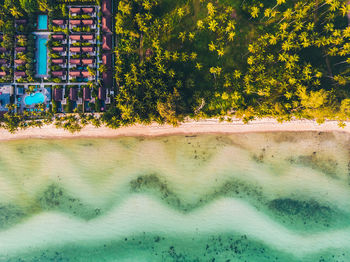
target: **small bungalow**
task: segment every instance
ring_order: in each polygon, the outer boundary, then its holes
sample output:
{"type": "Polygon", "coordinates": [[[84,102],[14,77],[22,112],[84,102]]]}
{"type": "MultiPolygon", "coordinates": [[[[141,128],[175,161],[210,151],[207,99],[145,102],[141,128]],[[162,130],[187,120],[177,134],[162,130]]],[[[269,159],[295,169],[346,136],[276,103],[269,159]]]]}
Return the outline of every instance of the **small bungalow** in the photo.
{"type": "Polygon", "coordinates": [[[102,19],[102,31],[108,33],[112,33],[112,17],[110,16],[103,16],[102,19]]]}
{"type": "Polygon", "coordinates": [[[81,72],[77,70],[75,71],[70,71],[69,73],[70,77],[80,77],[81,76],[81,72]]]}
{"type": "Polygon", "coordinates": [[[65,73],[64,71],[55,71],[51,72],[52,76],[55,77],[62,77],[66,74],[65,73]]]}
{"type": "Polygon", "coordinates": [[[102,44],[102,49],[106,51],[111,51],[112,49],[112,36],[109,34],[105,35],[104,34],[102,41],[103,39],[102,44]]]}
{"type": "Polygon", "coordinates": [[[106,55],[106,53],[102,55],[102,63],[108,68],[110,68],[112,63],[112,55],[111,53],[107,53],[106,55]]]}
{"type": "Polygon", "coordinates": [[[79,20],[70,20],[70,24],[73,25],[75,25],[76,26],[81,24],[81,20],[77,19],[79,20]]]}
{"type": "Polygon", "coordinates": [[[70,52],[76,53],[80,53],[81,52],[81,48],[79,47],[70,47],[70,52]]]}
{"type": "Polygon", "coordinates": [[[90,14],[94,12],[94,8],[88,7],[84,7],[86,8],[82,8],[83,13],[88,14],[90,14]]]}
{"type": "Polygon", "coordinates": [[[91,19],[85,19],[80,21],[83,23],[81,24],[86,25],[93,25],[94,23],[95,22],[91,19]]]}
{"type": "Polygon", "coordinates": [[[113,76],[111,72],[107,72],[103,73],[102,80],[103,78],[103,86],[106,88],[111,88],[113,83],[113,76]]]}
{"type": "Polygon", "coordinates": [[[94,35],[90,34],[85,34],[87,35],[82,35],[82,39],[87,41],[88,40],[93,40],[94,39],[94,35]]]}
{"type": "Polygon", "coordinates": [[[77,14],[81,12],[81,8],[77,7],[72,7],[71,6],[70,11],[72,14],[77,14]]]}
{"type": "Polygon", "coordinates": [[[26,75],[27,74],[23,71],[17,71],[13,74],[15,74],[15,77],[25,77],[26,75]]]}
{"type": "Polygon", "coordinates": [[[86,101],[90,101],[91,99],[91,92],[90,88],[86,87],[84,87],[83,90],[83,100],[86,101]]]}
{"type": "Polygon", "coordinates": [[[3,71],[0,71],[0,76],[3,77],[7,75],[7,72],[3,71]]]}
{"type": "Polygon", "coordinates": [[[8,50],[6,48],[2,47],[0,47],[0,52],[6,52],[8,50]]]}
{"type": "Polygon", "coordinates": [[[81,74],[82,72],[82,76],[87,78],[88,77],[92,76],[89,71],[82,71],[81,74]]]}
{"type": "Polygon", "coordinates": [[[78,99],[78,92],[77,88],[72,87],[71,89],[70,87],[69,95],[69,99],[72,101],[77,101],[78,99]]]}
{"type": "Polygon", "coordinates": [[[51,36],[53,40],[61,40],[65,39],[65,35],[61,34],[56,34],[51,36]]]}
{"type": "Polygon", "coordinates": [[[7,62],[7,60],[5,59],[0,59],[0,64],[6,64],[7,62]]]}
{"type": "Polygon", "coordinates": [[[54,88],[53,95],[53,97],[54,101],[59,102],[63,100],[64,99],[63,94],[64,96],[63,92],[63,88],[54,88]]]}
{"type": "Polygon", "coordinates": [[[52,62],[54,64],[62,64],[66,61],[65,60],[61,58],[62,59],[52,59],[51,63],[52,62]]]}
{"type": "Polygon", "coordinates": [[[79,41],[81,40],[81,35],[70,35],[70,39],[72,40],[79,41]]]}
{"type": "Polygon", "coordinates": [[[27,22],[27,20],[25,19],[16,19],[15,22],[17,24],[26,24],[27,22]]]}
{"type": "Polygon", "coordinates": [[[70,63],[72,64],[79,65],[81,64],[81,60],[79,59],[70,59],[70,63]]]}
{"type": "Polygon", "coordinates": [[[14,60],[15,64],[20,65],[22,65],[26,63],[24,60],[20,59],[16,59],[14,60]]]}
{"type": "Polygon", "coordinates": [[[86,53],[90,52],[94,52],[94,47],[82,47],[82,52],[86,52],[86,53]]]}
{"type": "Polygon", "coordinates": [[[52,50],[55,52],[64,52],[65,51],[65,47],[61,46],[59,47],[52,47],[52,50]]]}
{"type": "Polygon", "coordinates": [[[15,50],[17,52],[25,52],[26,51],[26,47],[16,47],[15,50]]]}
{"type": "Polygon", "coordinates": [[[52,24],[56,26],[61,26],[65,24],[65,20],[59,19],[54,19],[53,21],[52,19],[52,24]]]}
{"type": "Polygon", "coordinates": [[[94,63],[94,59],[86,58],[81,60],[83,65],[93,65],[94,63]]]}

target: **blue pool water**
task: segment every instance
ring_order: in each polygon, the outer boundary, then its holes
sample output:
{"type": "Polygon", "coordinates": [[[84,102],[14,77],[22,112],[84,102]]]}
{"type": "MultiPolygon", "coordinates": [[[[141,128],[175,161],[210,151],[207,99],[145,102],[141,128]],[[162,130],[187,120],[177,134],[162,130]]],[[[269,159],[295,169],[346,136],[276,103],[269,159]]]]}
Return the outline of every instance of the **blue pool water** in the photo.
{"type": "Polygon", "coordinates": [[[48,22],[47,24],[48,19],[47,15],[38,15],[38,30],[47,30],[48,28],[48,22]]]}
{"type": "Polygon", "coordinates": [[[42,36],[38,36],[37,47],[36,57],[37,61],[37,74],[40,75],[46,75],[47,73],[47,48],[46,44],[47,42],[47,38],[42,36]]]}
{"type": "Polygon", "coordinates": [[[26,105],[30,105],[42,103],[45,101],[45,96],[41,93],[40,92],[38,93],[32,94],[25,97],[24,101],[26,105]]]}

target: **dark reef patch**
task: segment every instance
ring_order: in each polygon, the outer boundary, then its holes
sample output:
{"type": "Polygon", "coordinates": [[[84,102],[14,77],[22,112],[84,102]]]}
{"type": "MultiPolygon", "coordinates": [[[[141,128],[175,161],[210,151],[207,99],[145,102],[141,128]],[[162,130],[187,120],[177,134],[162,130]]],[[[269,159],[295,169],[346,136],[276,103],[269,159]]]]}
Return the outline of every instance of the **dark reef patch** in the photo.
{"type": "Polygon", "coordinates": [[[0,229],[2,230],[11,227],[11,226],[20,222],[28,215],[21,207],[12,204],[4,205],[0,204],[0,229]]]}

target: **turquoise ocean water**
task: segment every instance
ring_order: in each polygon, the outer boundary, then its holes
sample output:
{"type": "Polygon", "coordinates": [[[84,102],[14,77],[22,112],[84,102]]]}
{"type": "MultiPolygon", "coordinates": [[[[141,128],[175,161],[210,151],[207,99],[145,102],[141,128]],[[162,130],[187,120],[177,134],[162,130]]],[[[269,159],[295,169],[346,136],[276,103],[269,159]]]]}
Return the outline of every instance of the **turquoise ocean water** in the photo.
{"type": "Polygon", "coordinates": [[[132,137],[109,139],[95,139],[19,140],[0,143],[0,261],[340,261],[350,261],[350,156],[349,135],[339,133],[298,132],[220,135],[167,136],[154,138],[132,137]]]}

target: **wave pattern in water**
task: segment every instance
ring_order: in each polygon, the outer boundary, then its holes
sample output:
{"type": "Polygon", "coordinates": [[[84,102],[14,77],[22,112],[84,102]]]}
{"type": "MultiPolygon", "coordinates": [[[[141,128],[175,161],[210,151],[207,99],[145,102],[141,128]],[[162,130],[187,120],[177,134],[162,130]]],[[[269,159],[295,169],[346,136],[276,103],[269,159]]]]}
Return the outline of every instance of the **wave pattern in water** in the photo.
{"type": "Polygon", "coordinates": [[[234,261],[320,261],[349,261],[350,235],[349,136],[339,133],[306,133],[280,133],[159,137],[150,139],[137,138],[61,140],[34,140],[5,142],[0,145],[0,261],[129,261],[208,261],[214,258],[221,262],[230,259],[234,261]]]}

